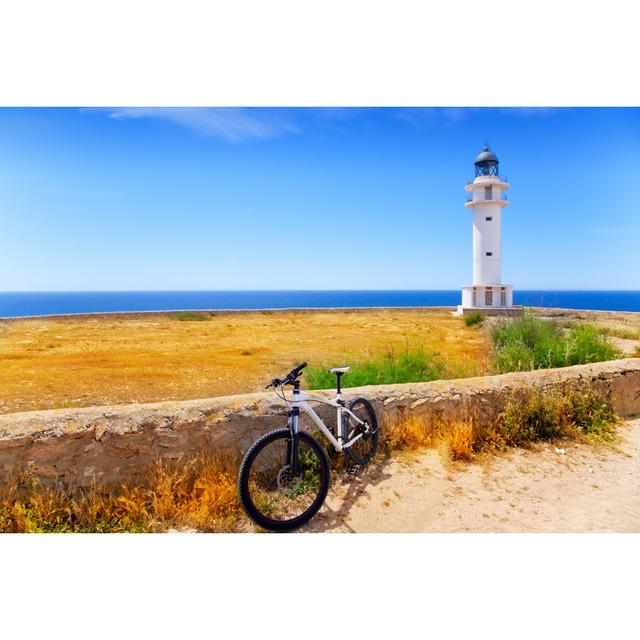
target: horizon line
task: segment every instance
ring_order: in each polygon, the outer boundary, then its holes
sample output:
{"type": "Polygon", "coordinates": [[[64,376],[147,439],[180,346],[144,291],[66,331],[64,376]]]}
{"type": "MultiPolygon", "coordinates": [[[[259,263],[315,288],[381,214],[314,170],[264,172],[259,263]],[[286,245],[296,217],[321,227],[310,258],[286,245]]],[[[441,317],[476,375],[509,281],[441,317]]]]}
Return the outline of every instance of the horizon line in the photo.
{"type": "MultiPolygon", "coordinates": [[[[328,292],[352,292],[417,292],[459,292],[461,288],[446,289],[344,289],[339,289],[74,289],[66,290],[62,289],[48,290],[8,290],[0,291],[0,295],[12,294],[87,293],[267,293],[300,292],[310,293],[317,292],[321,293],[328,292]]],[[[514,291],[529,292],[584,292],[639,293],[640,289],[591,289],[569,288],[514,288],[514,291]]]]}

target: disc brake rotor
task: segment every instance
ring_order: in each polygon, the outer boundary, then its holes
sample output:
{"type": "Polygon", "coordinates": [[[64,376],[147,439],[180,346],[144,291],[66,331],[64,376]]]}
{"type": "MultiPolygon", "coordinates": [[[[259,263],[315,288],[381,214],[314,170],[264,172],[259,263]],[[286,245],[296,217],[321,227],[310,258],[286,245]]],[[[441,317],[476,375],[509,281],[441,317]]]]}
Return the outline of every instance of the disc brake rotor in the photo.
{"type": "Polygon", "coordinates": [[[299,476],[296,482],[292,482],[289,471],[290,467],[287,465],[280,469],[277,475],[277,484],[280,491],[285,495],[291,495],[299,488],[302,482],[302,477],[299,476]]]}

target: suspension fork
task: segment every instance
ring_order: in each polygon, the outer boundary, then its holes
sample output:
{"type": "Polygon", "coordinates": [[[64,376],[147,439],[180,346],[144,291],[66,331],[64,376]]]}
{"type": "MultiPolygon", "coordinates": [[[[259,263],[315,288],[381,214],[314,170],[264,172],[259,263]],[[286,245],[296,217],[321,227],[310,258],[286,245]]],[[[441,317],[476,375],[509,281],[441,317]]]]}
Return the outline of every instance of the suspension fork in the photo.
{"type": "MultiPolygon", "coordinates": [[[[299,438],[298,434],[299,430],[299,420],[300,410],[298,406],[293,406],[290,412],[288,423],[290,431],[290,437],[287,444],[287,461],[291,474],[291,478],[296,477],[299,473],[299,465],[298,450],[299,438]]],[[[299,385],[295,384],[293,392],[294,400],[299,396],[299,385]]]]}

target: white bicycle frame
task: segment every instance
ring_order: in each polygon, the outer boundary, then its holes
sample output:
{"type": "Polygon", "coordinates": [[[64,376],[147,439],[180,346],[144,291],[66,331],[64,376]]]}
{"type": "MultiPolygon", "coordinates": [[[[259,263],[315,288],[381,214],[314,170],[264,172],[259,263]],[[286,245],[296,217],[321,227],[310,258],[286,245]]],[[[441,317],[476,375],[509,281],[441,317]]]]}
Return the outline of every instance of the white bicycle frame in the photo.
{"type": "Polygon", "coordinates": [[[353,445],[364,434],[360,433],[347,442],[343,442],[342,429],[343,414],[348,414],[360,425],[366,423],[341,403],[342,400],[341,393],[337,393],[334,399],[330,399],[318,396],[315,396],[294,388],[292,398],[289,399],[284,396],[284,388],[283,391],[283,396],[286,406],[291,409],[289,420],[294,432],[298,433],[298,423],[300,410],[308,415],[337,451],[340,452],[353,445]],[[316,402],[334,407],[336,410],[337,439],[314,410],[309,401],[316,402]],[[297,407],[298,411],[294,411],[297,407]]]}

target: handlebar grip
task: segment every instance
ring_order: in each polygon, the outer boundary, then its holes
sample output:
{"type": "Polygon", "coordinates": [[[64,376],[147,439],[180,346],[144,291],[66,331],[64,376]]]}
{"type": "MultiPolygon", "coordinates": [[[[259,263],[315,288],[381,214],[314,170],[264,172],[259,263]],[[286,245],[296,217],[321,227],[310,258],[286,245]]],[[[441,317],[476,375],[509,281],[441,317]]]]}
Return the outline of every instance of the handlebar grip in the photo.
{"type": "Polygon", "coordinates": [[[297,367],[291,370],[284,379],[274,378],[269,385],[265,386],[267,390],[271,387],[278,387],[284,384],[292,384],[299,375],[302,370],[307,366],[307,362],[303,362],[297,367]]]}
{"type": "Polygon", "coordinates": [[[303,362],[298,366],[290,371],[286,378],[288,378],[293,380],[298,377],[301,371],[307,366],[307,362],[303,362]]]}

